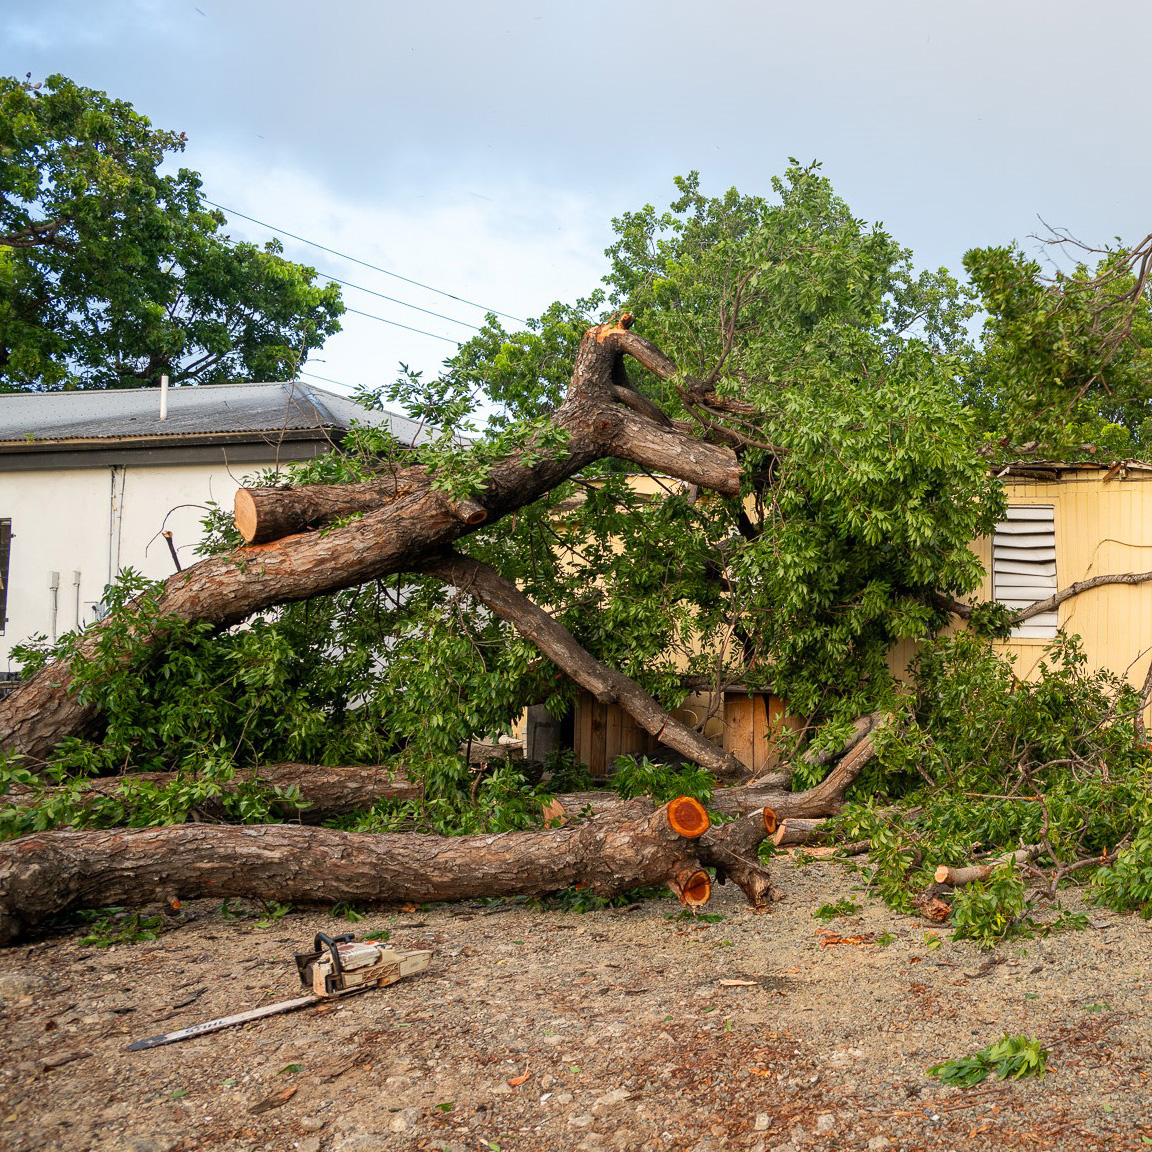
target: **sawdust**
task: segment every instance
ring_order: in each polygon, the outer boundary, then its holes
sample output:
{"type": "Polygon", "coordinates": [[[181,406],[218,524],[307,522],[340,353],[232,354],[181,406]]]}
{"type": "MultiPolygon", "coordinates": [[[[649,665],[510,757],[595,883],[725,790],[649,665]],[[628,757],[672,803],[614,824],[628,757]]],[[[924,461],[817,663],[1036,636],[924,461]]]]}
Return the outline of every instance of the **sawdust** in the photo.
{"type": "Polygon", "coordinates": [[[1146,1010],[1152,951],[1147,923],[1091,909],[1088,930],[1010,944],[990,956],[855,893],[861,912],[827,927],[811,915],[820,905],[839,900],[857,880],[831,862],[780,862],[774,872],[787,897],[769,916],[752,916],[732,888],[720,889],[708,909],[720,921],[684,920],[671,900],[588,914],[540,911],[516,902],[375,912],[351,927],[323,912],[294,912],[270,924],[224,918],[217,904],[195,903],[158,940],[104,949],[80,945],[77,931],[0,952],[0,1147],[15,1152],[42,1150],[378,1152],[391,1149],[516,1150],[677,1149],[800,1152],[829,1149],[1138,1149],[1152,1144],[1152,1026],[1146,1010]],[[435,949],[430,970],[386,989],[154,1050],[126,1053],[132,1040],[299,994],[291,954],[308,946],[315,931],[389,929],[397,947],[435,949]],[[1007,1030],[1037,1036],[1052,1050],[1048,1077],[960,1091],[926,1077],[927,1066],[983,1048],[1007,1030]]]}

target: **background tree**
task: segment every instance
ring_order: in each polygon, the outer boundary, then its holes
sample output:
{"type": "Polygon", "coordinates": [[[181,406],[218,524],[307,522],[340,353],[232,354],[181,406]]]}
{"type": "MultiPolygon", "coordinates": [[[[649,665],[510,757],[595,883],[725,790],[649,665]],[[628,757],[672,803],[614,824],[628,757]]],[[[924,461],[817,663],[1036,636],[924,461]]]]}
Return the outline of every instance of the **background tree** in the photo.
{"type": "Polygon", "coordinates": [[[1048,274],[1016,245],[975,249],[964,260],[987,315],[980,351],[964,381],[965,400],[976,416],[991,453],[1004,462],[1032,454],[1065,461],[1095,457],[1109,460],[1146,456],[1152,446],[1152,291],[1148,282],[1152,263],[1152,236],[1132,248],[1093,249],[1055,232],[1046,240],[1059,257],[1071,256],[1076,263],[1048,274]]]}
{"type": "Polygon", "coordinates": [[[336,285],[314,285],[314,270],[283,260],[277,241],[263,247],[230,241],[221,231],[225,217],[202,204],[199,176],[187,169],[165,170],[167,156],[184,150],[184,134],[157,130],[128,104],[55,75],[41,83],[0,77],[0,387],[5,390],[141,386],[158,382],[165,372],[173,382],[285,378],[335,330],[343,308],[336,285]]]}

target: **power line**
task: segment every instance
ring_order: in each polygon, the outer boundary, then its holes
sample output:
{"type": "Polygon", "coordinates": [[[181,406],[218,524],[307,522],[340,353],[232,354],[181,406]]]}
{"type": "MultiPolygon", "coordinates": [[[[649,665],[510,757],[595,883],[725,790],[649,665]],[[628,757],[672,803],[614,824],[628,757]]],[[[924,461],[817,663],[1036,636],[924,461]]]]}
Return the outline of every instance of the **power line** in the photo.
{"type": "Polygon", "coordinates": [[[504,317],[522,324],[527,322],[523,319],[493,308],[466,299],[415,280],[305,238],[209,200],[205,198],[204,202],[231,215],[236,216],[320,250],[402,281],[483,311],[504,317]]]}
{"type": "Polygon", "coordinates": [[[477,326],[434,311],[429,310],[365,287],[330,275],[317,270],[317,275],[325,279],[345,287],[360,291],[419,312],[463,326],[479,332],[481,328],[477,326]]]}
{"type": "Polygon", "coordinates": [[[345,382],[323,376],[306,370],[298,369],[296,373],[297,376],[305,376],[328,383],[338,385],[354,391],[356,386],[348,384],[345,382]]]}
{"type": "Polygon", "coordinates": [[[345,312],[368,318],[415,333],[423,335],[459,346],[460,342],[447,337],[429,332],[378,316],[374,314],[351,308],[345,307],[345,312]]]}

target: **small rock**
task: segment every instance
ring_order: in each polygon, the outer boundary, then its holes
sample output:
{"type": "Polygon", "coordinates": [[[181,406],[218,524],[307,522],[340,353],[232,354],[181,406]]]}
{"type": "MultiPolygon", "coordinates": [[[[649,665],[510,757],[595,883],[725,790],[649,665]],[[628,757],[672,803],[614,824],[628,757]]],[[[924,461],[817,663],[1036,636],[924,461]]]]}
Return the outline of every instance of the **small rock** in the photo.
{"type": "Polygon", "coordinates": [[[567,1104],[572,1102],[573,1098],[573,1094],[569,1092],[561,1092],[555,1097],[557,1104],[567,1104]]]}
{"type": "Polygon", "coordinates": [[[815,1130],[817,1134],[824,1135],[833,1131],[836,1125],[835,1117],[832,1114],[826,1113],[821,1115],[817,1118],[815,1130]]]}
{"type": "Polygon", "coordinates": [[[771,1116],[767,1113],[759,1113],[756,1117],[754,1127],[754,1131],[767,1131],[771,1126],[771,1116]]]}
{"type": "Polygon", "coordinates": [[[572,1127],[588,1127],[592,1125],[593,1121],[593,1117],[587,1113],[572,1116],[568,1121],[568,1125],[572,1127]]]}
{"type": "Polygon", "coordinates": [[[631,1096],[630,1092],[621,1088],[617,1088],[606,1093],[595,1101],[595,1106],[606,1107],[628,1100],[631,1096]]]}
{"type": "Polygon", "coordinates": [[[313,1135],[300,1140],[297,1146],[299,1152],[320,1152],[321,1146],[321,1140],[319,1136],[313,1135]]]}
{"type": "Polygon", "coordinates": [[[890,1147],[891,1142],[887,1137],[881,1136],[876,1136],[869,1140],[867,1145],[869,1152],[881,1152],[890,1147]]]}
{"type": "Polygon", "coordinates": [[[318,1117],[305,1117],[298,1122],[298,1126],[301,1131],[305,1133],[313,1133],[318,1132],[325,1127],[326,1121],[318,1117]]]}

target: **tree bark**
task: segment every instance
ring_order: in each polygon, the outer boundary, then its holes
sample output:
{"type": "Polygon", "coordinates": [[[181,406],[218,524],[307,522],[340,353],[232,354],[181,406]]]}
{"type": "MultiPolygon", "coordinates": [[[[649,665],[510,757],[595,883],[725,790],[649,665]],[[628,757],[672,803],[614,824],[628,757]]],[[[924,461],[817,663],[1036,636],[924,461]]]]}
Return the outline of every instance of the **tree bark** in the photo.
{"type": "MultiPolygon", "coordinates": [[[[272,809],[280,818],[314,824],[368,808],[380,800],[420,800],[423,796],[423,786],[409,780],[402,772],[393,772],[382,766],[325,766],[296,763],[283,763],[240,770],[232,782],[223,786],[224,793],[233,793],[244,780],[255,780],[274,787],[297,790],[307,807],[299,809],[292,803],[275,804],[272,809]]],[[[152,772],[90,779],[83,782],[80,789],[52,786],[41,788],[13,785],[1,801],[19,808],[28,808],[68,792],[83,806],[87,797],[94,801],[114,797],[138,783],[164,787],[190,778],[187,774],[176,772],[152,772]]],[[[196,813],[211,819],[221,819],[224,814],[223,805],[217,799],[197,806],[196,813]]]]}
{"type": "Polygon", "coordinates": [[[934,880],[936,884],[958,887],[988,878],[996,868],[1009,864],[1018,865],[1028,863],[1043,853],[1045,847],[1041,845],[1028,846],[984,864],[958,867],[939,865],[934,872],[934,880]]]}
{"type": "Polygon", "coordinates": [[[780,897],[779,891],[772,886],[767,869],[759,863],[758,852],[759,845],[775,828],[774,818],[768,808],[750,812],[738,819],[719,826],[713,826],[697,841],[696,850],[701,863],[715,868],[718,882],[723,883],[729,878],[740,887],[755,912],[760,913],[767,911],[769,904],[780,897]]]}
{"type": "Polygon", "coordinates": [[[827,819],[809,819],[794,817],[784,820],[778,825],[772,837],[774,847],[789,847],[807,844],[820,837],[827,827],[827,819]]]}
{"type": "MultiPolygon", "coordinates": [[[[241,770],[271,785],[296,788],[309,807],[302,811],[286,806],[281,816],[311,824],[368,808],[381,799],[418,799],[423,791],[400,771],[393,773],[381,766],[327,766],[288,763],[241,770]]],[[[849,763],[847,757],[823,783],[805,792],[793,793],[781,790],[782,778],[778,773],[766,778],[770,785],[716,788],[707,807],[727,817],[770,811],[772,820],[834,816],[842,805],[844,793],[868,761],[864,758],[849,763]]],[[[610,789],[561,794],[555,798],[566,814],[575,815],[590,807],[595,814],[617,814],[627,802],[610,789]]],[[[162,786],[180,780],[180,773],[142,773],[88,780],[84,791],[96,798],[115,795],[125,784],[145,780],[162,786]]],[[[51,797],[62,790],[50,786],[42,790],[16,785],[1,799],[22,808],[34,805],[42,794],[51,797]]],[[[203,814],[216,818],[220,811],[207,807],[203,814]]]]}
{"type": "Polygon", "coordinates": [[[155,900],[234,897],[309,903],[423,902],[496,896],[539,895],[582,884],[604,897],[699,871],[695,842],[674,830],[687,825],[697,838],[708,830],[695,801],[683,797],[655,810],[641,800],[624,807],[618,814],[547,830],[451,838],[414,834],[370,835],[288,825],[240,826],[193,824],[162,828],[43,832],[0,844],[0,945],[9,944],[43,919],[75,909],[116,904],[137,906],[155,900]]]}
{"type": "Polygon", "coordinates": [[[520,592],[513,583],[482,562],[453,553],[424,563],[423,572],[437,577],[474,596],[497,615],[511,623],[549,659],[600,702],[618,704],[655,738],[724,780],[746,775],[746,765],[673,717],[631,679],[594,659],[566,628],[520,592]]]}
{"type": "MultiPolygon", "coordinates": [[[[270,607],[328,593],[401,571],[420,571],[423,560],[448,550],[457,539],[475,529],[473,510],[462,516],[460,507],[424,482],[427,474],[417,469],[411,475],[413,489],[365,511],[362,502],[348,511],[363,511],[358,520],[320,532],[304,532],[206,559],[168,579],[156,605],[160,614],[184,621],[202,621],[222,630],[270,607]]],[[[733,452],[659,424],[614,401],[611,394],[613,362],[627,349],[628,332],[620,326],[602,325],[587,332],[580,346],[567,397],[555,416],[555,424],[567,434],[567,452],[527,450],[492,464],[475,502],[493,522],[532,502],[594,460],[610,455],[733,496],[740,492],[740,467],[733,452]]],[[[97,693],[78,694],[68,665],[53,661],[0,703],[0,749],[24,754],[32,763],[44,761],[62,739],[89,731],[99,716],[97,693]]],[[[78,655],[91,658],[106,638],[107,625],[92,626],[77,643],[78,655]]],[[[144,623],[134,631],[138,654],[156,644],[157,636],[144,623]]]]}
{"type": "Polygon", "coordinates": [[[429,487],[429,478],[420,469],[405,469],[394,474],[366,483],[348,484],[242,488],[237,491],[234,501],[235,524],[246,544],[260,544],[320,527],[335,519],[380,507],[412,493],[419,487],[429,487]]]}

